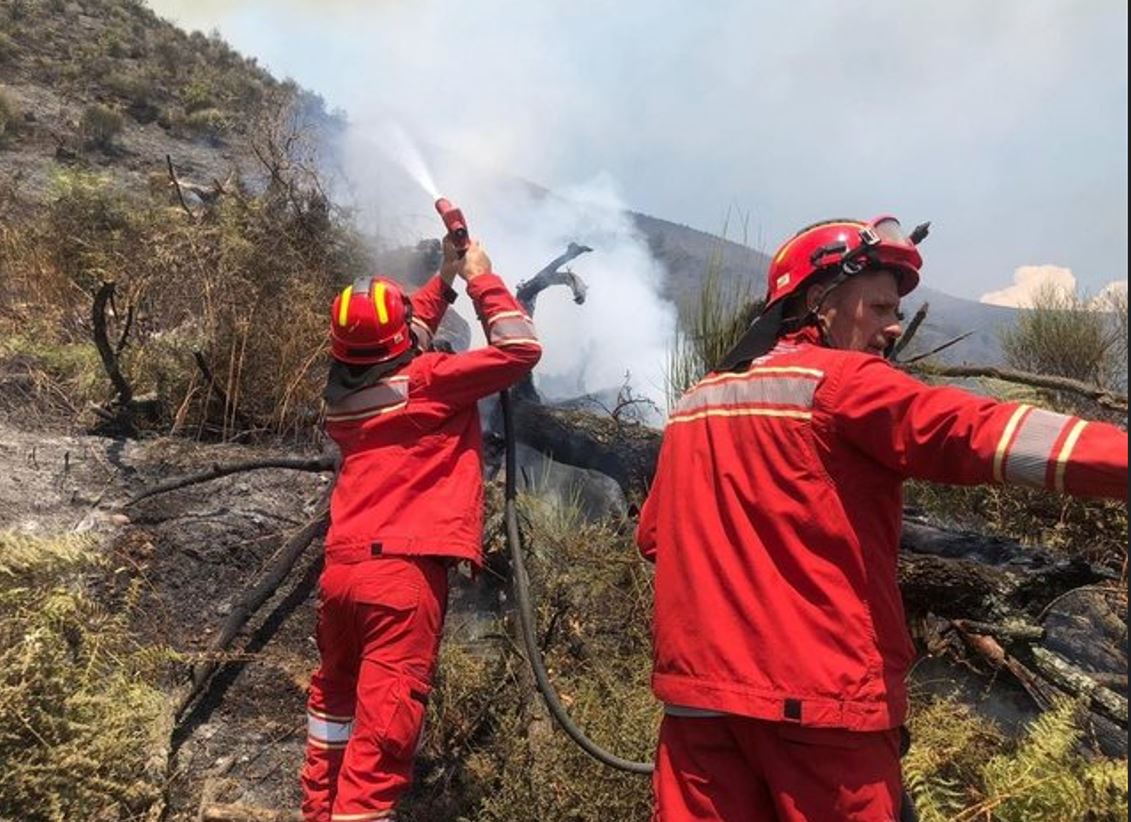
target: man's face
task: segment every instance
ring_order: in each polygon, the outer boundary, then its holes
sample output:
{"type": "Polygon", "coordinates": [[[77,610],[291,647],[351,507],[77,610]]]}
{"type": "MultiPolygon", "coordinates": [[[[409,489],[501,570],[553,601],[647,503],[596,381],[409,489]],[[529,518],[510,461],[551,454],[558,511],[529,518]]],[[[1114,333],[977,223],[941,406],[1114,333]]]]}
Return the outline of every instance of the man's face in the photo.
{"type": "Polygon", "coordinates": [[[829,344],[836,349],[860,351],[882,355],[887,347],[902,334],[899,311],[900,301],[897,277],[887,270],[868,271],[852,277],[829,293],[818,312],[829,344]]]}

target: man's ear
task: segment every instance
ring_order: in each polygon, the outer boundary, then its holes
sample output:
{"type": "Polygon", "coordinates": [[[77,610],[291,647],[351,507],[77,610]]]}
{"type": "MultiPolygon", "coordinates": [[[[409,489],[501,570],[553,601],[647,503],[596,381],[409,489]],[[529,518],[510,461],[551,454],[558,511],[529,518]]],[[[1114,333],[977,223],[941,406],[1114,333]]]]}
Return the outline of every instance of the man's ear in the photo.
{"type": "Polygon", "coordinates": [[[827,291],[826,287],[822,284],[816,284],[808,288],[805,295],[806,308],[809,313],[815,312],[820,306],[827,291]]]}

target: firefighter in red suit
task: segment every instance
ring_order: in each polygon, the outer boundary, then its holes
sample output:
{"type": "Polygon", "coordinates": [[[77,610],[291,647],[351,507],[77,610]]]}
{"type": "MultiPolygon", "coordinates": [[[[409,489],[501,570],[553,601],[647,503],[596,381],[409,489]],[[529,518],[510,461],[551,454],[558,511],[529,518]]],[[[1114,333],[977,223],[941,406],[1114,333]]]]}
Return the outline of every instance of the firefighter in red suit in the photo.
{"type": "Polygon", "coordinates": [[[897,581],[903,482],[911,478],[954,484],[1023,484],[1074,495],[1126,499],[1128,475],[1128,435],[1117,427],[919,382],[888,363],[883,355],[900,334],[899,303],[918,284],[925,224],[907,236],[892,217],[867,222],[841,220],[812,225],[786,242],[771,261],[766,308],[717,370],[686,392],[669,416],[653,486],[641,512],[636,541],[645,557],[656,563],[653,691],[665,705],[653,781],[657,822],[781,820],[890,822],[901,815],[900,731],[907,714],[906,676],[913,657],[897,581]]]}
{"type": "Polygon", "coordinates": [[[491,267],[489,257],[476,242],[461,259],[448,240],[441,272],[408,299],[394,281],[364,277],[340,293],[331,309],[332,365],[326,391],[326,430],[341,450],[341,466],[332,495],[323,574],[320,579],[317,639],[321,662],[310,686],[306,761],[302,773],[304,819],[314,822],[364,822],[394,818],[394,807],[411,782],[414,755],[420,738],[445,616],[449,565],[459,560],[481,565],[482,489],[481,433],[477,401],[516,382],[533,368],[542,353],[532,322],[491,267]],[[466,280],[467,291],[484,326],[488,346],[454,355],[429,351],[431,340],[455,292],[450,287],[457,274],[466,280]]]}

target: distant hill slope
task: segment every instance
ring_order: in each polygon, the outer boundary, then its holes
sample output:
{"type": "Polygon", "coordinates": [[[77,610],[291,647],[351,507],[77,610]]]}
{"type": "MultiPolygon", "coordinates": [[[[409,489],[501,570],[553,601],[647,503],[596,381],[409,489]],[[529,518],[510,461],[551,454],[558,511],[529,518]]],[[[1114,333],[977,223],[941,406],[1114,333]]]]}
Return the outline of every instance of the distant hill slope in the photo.
{"type": "Polygon", "coordinates": [[[61,170],[74,169],[103,173],[124,190],[141,190],[163,171],[165,154],[171,155],[179,173],[205,184],[224,179],[233,168],[249,172],[257,165],[241,139],[254,129],[261,115],[282,97],[295,96],[306,115],[328,123],[321,100],[288,82],[282,82],[214,36],[185,32],[158,17],[139,0],[22,0],[0,4],[0,177],[34,199],[49,192],[52,178],[61,170]]]}
{"type": "MultiPolygon", "coordinates": [[[[715,235],[644,214],[632,213],[636,225],[648,238],[652,251],[666,266],[669,276],[662,293],[683,309],[693,305],[699,294],[713,255],[718,255],[719,263],[716,269],[724,290],[732,285],[749,287],[753,296],[762,296],[770,257],[762,252],[715,235]]],[[[938,359],[950,363],[1001,364],[1000,330],[1015,323],[1016,309],[993,306],[949,295],[929,286],[922,286],[905,300],[905,312],[909,320],[923,302],[929,303],[928,317],[912,342],[908,353],[924,352],[971,330],[972,336],[941,353],[938,359]]]]}

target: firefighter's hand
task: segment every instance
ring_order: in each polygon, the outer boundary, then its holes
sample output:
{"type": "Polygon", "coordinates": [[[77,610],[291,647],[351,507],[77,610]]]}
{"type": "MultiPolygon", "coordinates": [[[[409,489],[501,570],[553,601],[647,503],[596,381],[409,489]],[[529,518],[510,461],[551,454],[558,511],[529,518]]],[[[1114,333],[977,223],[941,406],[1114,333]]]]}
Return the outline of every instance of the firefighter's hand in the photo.
{"type": "Polygon", "coordinates": [[[491,260],[479,242],[473,240],[460,262],[458,273],[463,279],[469,282],[479,275],[491,273],[491,260]]]}
{"type": "Polygon", "coordinates": [[[440,276],[446,285],[450,287],[453,283],[458,273],[462,261],[457,249],[449,236],[445,236],[442,244],[443,252],[443,257],[439,273],[440,276]]]}

